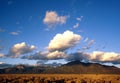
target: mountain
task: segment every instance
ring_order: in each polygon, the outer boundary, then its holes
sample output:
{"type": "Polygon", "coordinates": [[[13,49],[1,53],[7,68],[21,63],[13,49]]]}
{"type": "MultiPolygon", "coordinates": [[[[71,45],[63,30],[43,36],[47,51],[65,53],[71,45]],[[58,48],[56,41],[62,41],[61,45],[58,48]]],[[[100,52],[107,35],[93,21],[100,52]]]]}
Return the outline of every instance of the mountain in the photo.
{"type": "Polygon", "coordinates": [[[70,62],[66,64],[59,67],[53,68],[55,69],[50,69],[43,72],[41,73],[50,73],[55,74],[53,73],[60,74],[120,74],[120,68],[119,68],[112,66],[107,66],[96,63],[85,63],[78,61],[73,61],[71,62],[70,62]]]}
{"type": "Polygon", "coordinates": [[[78,61],[74,61],[70,62],[66,64],[56,67],[44,66],[34,66],[18,65],[11,68],[0,69],[0,73],[2,74],[7,73],[11,74],[12,73],[18,73],[27,74],[31,73],[42,74],[120,74],[120,68],[119,68],[112,66],[107,66],[96,63],[85,63],[78,61]]]}
{"type": "Polygon", "coordinates": [[[37,74],[42,72],[46,69],[48,68],[46,67],[47,68],[40,66],[35,66],[21,65],[16,65],[16,66],[2,69],[0,69],[0,74],[33,74],[31,73],[37,74]]]}
{"type": "Polygon", "coordinates": [[[9,68],[7,67],[12,67],[14,65],[3,63],[1,64],[0,65],[0,69],[9,68]]]}

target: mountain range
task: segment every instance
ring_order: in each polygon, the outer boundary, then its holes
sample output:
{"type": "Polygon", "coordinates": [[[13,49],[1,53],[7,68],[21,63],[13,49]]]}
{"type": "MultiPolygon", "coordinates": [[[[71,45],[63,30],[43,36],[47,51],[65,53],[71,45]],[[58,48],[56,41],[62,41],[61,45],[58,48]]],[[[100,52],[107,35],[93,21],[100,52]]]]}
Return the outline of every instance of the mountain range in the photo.
{"type": "Polygon", "coordinates": [[[112,66],[107,66],[96,63],[86,63],[78,61],[74,61],[70,62],[67,62],[69,63],[59,66],[55,67],[47,66],[30,66],[22,65],[18,65],[11,67],[0,69],[0,74],[120,74],[120,68],[119,68],[112,66]]]}

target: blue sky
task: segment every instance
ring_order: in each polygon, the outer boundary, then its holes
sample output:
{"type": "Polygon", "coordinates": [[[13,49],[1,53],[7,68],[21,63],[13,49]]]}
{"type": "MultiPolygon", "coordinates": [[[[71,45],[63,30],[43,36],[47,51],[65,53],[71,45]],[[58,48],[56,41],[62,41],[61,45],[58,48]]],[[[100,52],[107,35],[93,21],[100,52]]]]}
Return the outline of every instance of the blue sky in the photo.
{"type": "MultiPolygon", "coordinates": [[[[19,58],[23,56],[27,56],[34,55],[35,53],[40,51],[45,52],[50,52],[46,54],[48,54],[52,51],[46,48],[49,47],[50,42],[58,33],[63,34],[68,30],[68,31],[81,36],[80,41],[79,43],[73,43],[74,45],[65,49],[64,51],[59,49],[55,50],[56,51],[65,52],[69,53],[65,55],[68,55],[82,49],[84,47],[88,47],[89,48],[84,50],[85,53],[93,53],[94,55],[93,51],[98,51],[106,53],[106,52],[109,53],[113,52],[119,55],[120,43],[119,45],[120,39],[119,35],[120,27],[120,4],[119,6],[120,1],[118,0],[59,0],[61,1],[55,0],[0,0],[0,54],[4,56],[0,58],[0,62],[11,63],[9,64],[26,63],[35,64],[37,60],[29,60],[19,58]],[[15,58],[11,57],[11,52],[12,46],[13,48],[15,44],[22,44],[20,43],[25,42],[25,46],[28,46],[29,50],[28,52],[25,52],[18,54],[19,57],[15,58]],[[45,17],[47,20],[47,12],[48,14],[52,13],[53,15],[57,15],[56,21],[55,19],[52,23],[50,18],[49,21],[44,21],[45,17]],[[35,45],[35,49],[30,50],[31,45],[35,45]]],[[[106,60],[105,62],[110,62],[110,60],[106,60]]],[[[118,59],[114,58],[116,59],[118,63],[118,59]]],[[[14,53],[13,57],[16,54],[14,53]]],[[[99,61],[101,60],[95,59],[99,61]]]]}

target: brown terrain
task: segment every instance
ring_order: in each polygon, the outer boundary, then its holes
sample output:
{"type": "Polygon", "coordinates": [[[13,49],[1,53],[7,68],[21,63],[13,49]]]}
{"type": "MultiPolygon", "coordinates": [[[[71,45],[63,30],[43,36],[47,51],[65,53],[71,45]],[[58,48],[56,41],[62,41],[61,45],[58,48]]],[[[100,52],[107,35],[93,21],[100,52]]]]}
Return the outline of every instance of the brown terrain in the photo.
{"type": "Polygon", "coordinates": [[[120,75],[110,74],[1,74],[0,77],[0,83],[120,83],[120,75]]]}

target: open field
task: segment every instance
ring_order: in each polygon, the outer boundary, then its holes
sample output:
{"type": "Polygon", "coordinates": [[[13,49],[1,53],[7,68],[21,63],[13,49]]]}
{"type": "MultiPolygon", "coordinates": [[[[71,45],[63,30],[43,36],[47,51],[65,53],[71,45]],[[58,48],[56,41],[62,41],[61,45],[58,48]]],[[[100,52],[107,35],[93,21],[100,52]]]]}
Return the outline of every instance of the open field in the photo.
{"type": "Polygon", "coordinates": [[[0,77],[0,83],[120,83],[120,75],[110,74],[104,74],[106,75],[102,74],[1,74],[0,77]]]}

